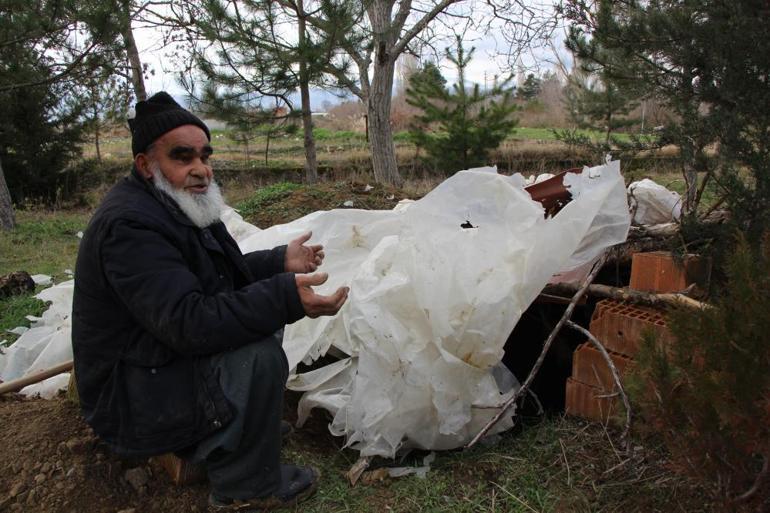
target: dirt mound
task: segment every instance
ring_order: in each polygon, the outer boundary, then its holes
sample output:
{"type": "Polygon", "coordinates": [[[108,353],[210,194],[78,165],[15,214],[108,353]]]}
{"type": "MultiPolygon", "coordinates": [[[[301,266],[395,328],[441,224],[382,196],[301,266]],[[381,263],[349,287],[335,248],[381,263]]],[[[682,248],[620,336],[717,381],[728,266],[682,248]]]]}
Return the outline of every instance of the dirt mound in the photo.
{"type": "MultiPolygon", "coordinates": [[[[116,457],[93,433],[80,414],[79,407],[68,401],[63,396],[49,400],[25,398],[15,393],[0,397],[0,512],[82,513],[140,513],[149,512],[182,513],[207,511],[208,483],[174,485],[165,470],[153,459],[125,459],[116,457]]],[[[338,452],[339,441],[332,438],[321,415],[315,416],[300,430],[296,430],[286,442],[292,449],[331,457],[338,452]]],[[[299,395],[288,392],[286,396],[284,419],[294,422],[299,395]]]]}
{"type": "Polygon", "coordinates": [[[0,511],[75,512],[129,512],[156,511],[177,512],[206,511],[207,486],[203,485],[181,487],[173,486],[161,467],[155,461],[118,459],[95,437],[80,415],[78,408],[61,397],[52,400],[26,399],[11,394],[0,399],[0,441],[0,498],[0,511]]]}
{"type": "Polygon", "coordinates": [[[331,182],[309,185],[289,183],[281,183],[272,185],[259,190],[250,198],[236,205],[237,210],[242,214],[245,220],[263,229],[273,225],[286,223],[316,211],[340,208],[350,208],[372,210],[390,210],[402,199],[419,199],[424,193],[419,191],[380,184],[370,184],[350,181],[346,182],[331,182]]]}

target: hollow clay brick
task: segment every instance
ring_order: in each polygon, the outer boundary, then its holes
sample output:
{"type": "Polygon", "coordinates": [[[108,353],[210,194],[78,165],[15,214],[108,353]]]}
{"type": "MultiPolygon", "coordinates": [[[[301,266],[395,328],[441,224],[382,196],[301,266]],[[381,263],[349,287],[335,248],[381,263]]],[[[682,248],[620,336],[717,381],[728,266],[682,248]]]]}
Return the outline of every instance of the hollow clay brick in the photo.
{"type": "Polygon", "coordinates": [[[657,252],[635,253],[632,258],[631,274],[629,288],[641,291],[662,293],[673,292],[679,292],[685,289],[694,282],[702,291],[707,291],[710,277],[711,263],[710,259],[692,255],[687,255],[680,259],[674,258],[671,253],[662,251],[657,252]]]}
{"type": "Polygon", "coordinates": [[[614,414],[618,411],[620,403],[617,396],[604,397],[612,392],[605,391],[598,387],[594,387],[568,377],[566,387],[566,397],[565,410],[567,414],[605,423],[612,419],[614,414]]]}
{"type": "Polygon", "coordinates": [[[202,464],[194,464],[180,458],[172,453],[167,453],[155,458],[166,471],[173,482],[177,485],[185,485],[198,483],[206,480],[206,475],[205,470],[202,464]]]}
{"type": "MultiPolygon", "coordinates": [[[[573,356],[572,379],[588,385],[595,386],[605,390],[615,391],[615,383],[610,369],[606,361],[600,352],[591,343],[587,342],[577,348],[573,356]]],[[[635,363],[632,359],[620,354],[608,351],[610,357],[621,376],[621,380],[627,369],[629,369],[635,363]]]]}
{"type": "Polygon", "coordinates": [[[666,347],[670,345],[673,339],[669,331],[664,317],[660,312],[652,308],[627,304],[616,300],[606,299],[597,303],[590,324],[589,331],[609,350],[627,356],[633,357],[638,353],[644,335],[649,332],[654,338],[659,347],[666,347]]]}

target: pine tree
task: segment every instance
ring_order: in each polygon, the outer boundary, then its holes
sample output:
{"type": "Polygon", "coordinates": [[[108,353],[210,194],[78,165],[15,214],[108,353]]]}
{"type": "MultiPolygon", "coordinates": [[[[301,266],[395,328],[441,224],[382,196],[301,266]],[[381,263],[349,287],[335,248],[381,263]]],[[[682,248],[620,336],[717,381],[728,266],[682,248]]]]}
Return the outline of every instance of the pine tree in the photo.
{"type": "Polygon", "coordinates": [[[646,95],[657,99],[674,114],[661,131],[660,145],[673,144],[679,148],[679,159],[686,186],[684,212],[694,215],[706,185],[713,179],[732,210],[734,221],[749,232],[750,240],[757,241],[770,224],[770,83],[770,39],[767,35],[768,2],[753,0],[681,2],[640,2],[567,0],[563,11],[572,24],[568,43],[582,60],[603,68],[606,61],[604,52],[608,51],[622,58],[623,68],[611,72],[613,79],[633,83],[646,95]],[[741,177],[747,170],[751,176],[748,180],[741,177]]]}
{"type": "Polygon", "coordinates": [[[451,89],[445,88],[445,81],[435,66],[427,66],[420,72],[412,76],[407,91],[407,102],[422,111],[410,133],[417,146],[425,150],[430,161],[438,168],[449,174],[460,170],[489,164],[489,152],[498,146],[513,130],[517,123],[512,114],[518,109],[514,103],[513,89],[509,85],[510,79],[496,85],[492,89],[482,92],[478,84],[468,87],[465,77],[465,70],[473,55],[473,47],[467,54],[458,36],[456,55],[447,50],[448,59],[457,67],[458,79],[451,89]]]}
{"type": "MultiPolygon", "coordinates": [[[[240,116],[243,123],[250,124],[255,111],[268,111],[270,107],[260,105],[263,101],[272,106],[276,100],[291,111],[295,111],[290,96],[299,89],[306,161],[305,168],[306,182],[317,181],[317,160],[312,128],[310,97],[309,93],[311,85],[324,85],[324,73],[342,34],[318,30],[308,23],[311,11],[316,16],[321,13],[333,20],[335,16],[334,6],[330,3],[307,0],[288,0],[284,2],[275,2],[268,0],[241,0],[233,3],[220,0],[202,0],[196,14],[195,32],[211,46],[195,53],[194,61],[197,71],[201,73],[207,85],[203,103],[208,103],[208,110],[223,110],[232,122],[240,116]],[[286,31],[286,26],[292,26],[296,31],[292,34],[286,31]]],[[[192,85],[188,84],[188,91],[194,93],[192,85]]]]}
{"type": "Polygon", "coordinates": [[[527,76],[517,92],[517,97],[525,101],[530,101],[535,99],[540,93],[542,84],[542,80],[531,73],[527,75],[527,76]]]}
{"type": "Polygon", "coordinates": [[[615,78],[620,72],[622,65],[622,57],[605,50],[603,54],[603,65],[599,68],[588,62],[577,60],[576,68],[570,76],[565,92],[565,101],[570,119],[577,129],[556,130],[556,138],[566,143],[589,151],[595,161],[601,161],[608,153],[623,160],[636,154],[643,147],[638,138],[632,138],[630,144],[617,136],[618,130],[635,125],[640,121],[628,114],[638,106],[640,100],[638,91],[626,82],[615,78]],[[585,130],[601,132],[603,136],[601,140],[597,140],[585,134],[585,130]]]}

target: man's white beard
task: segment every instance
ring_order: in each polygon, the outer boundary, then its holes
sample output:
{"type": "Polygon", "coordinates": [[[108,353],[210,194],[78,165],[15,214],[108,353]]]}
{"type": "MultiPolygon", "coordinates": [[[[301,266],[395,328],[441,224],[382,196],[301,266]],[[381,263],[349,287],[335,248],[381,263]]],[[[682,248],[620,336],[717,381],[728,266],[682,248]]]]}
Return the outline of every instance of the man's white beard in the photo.
{"type": "Polygon", "coordinates": [[[186,216],[199,228],[204,228],[220,220],[221,213],[225,206],[220,190],[216,182],[212,179],[205,193],[201,194],[190,193],[180,189],[176,189],[164,176],[157,162],[153,162],[149,165],[153,176],[153,181],[156,188],[174,199],[186,216]]]}

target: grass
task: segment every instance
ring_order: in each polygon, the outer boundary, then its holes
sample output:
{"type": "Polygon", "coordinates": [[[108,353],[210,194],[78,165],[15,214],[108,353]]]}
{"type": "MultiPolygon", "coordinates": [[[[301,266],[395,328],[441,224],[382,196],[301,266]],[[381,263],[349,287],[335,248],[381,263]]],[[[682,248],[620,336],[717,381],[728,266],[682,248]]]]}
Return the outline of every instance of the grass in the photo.
{"type": "Polygon", "coordinates": [[[239,203],[235,206],[236,210],[245,218],[251,218],[268,206],[288,196],[293,191],[299,189],[302,185],[288,182],[282,182],[266,186],[257,190],[251,197],[239,203]]]}
{"type": "MultiPolygon", "coordinates": [[[[90,213],[82,211],[37,211],[21,210],[16,212],[17,226],[9,232],[0,231],[0,276],[16,271],[24,270],[30,274],[46,274],[52,276],[56,282],[69,279],[70,275],[64,270],[73,270],[79,243],[78,232],[84,230],[90,213]]],[[[29,326],[27,315],[39,316],[45,309],[45,303],[34,298],[33,293],[0,299],[0,340],[6,340],[9,345],[19,337],[5,331],[18,326],[29,326]]]]}
{"type": "Polygon", "coordinates": [[[0,340],[5,340],[5,345],[10,345],[20,336],[6,331],[19,326],[30,327],[30,322],[26,317],[27,315],[40,316],[47,307],[45,302],[36,299],[32,293],[28,294],[20,295],[0,299],[0,340]]]}
{"type": "MultiPolygon", "coordinates": [[[[576,419],[556,415],[537,419],[525,419],[526,425],[503,434],[495,445],[480,445],[469,451],[458,450],[438,452],[430,470],[424,478],[412,475],[394,479],[386,477],[366,481],[367,474],[355,488],[348,484],[345,473],[357,460],[357,452],[346,449],[334,449],[341,441],[324,432],[325,421],[314,419],[287,442],[283,459],[317,467],[322,472],[322,483],[316,498],[302,507],[301,511],[311,513],[374,511],[410,512],[573,512],[578,513],[620,511],[626,512],[713,511],[702,491],[675,475],[667,466],[666,454],[658,447],[646,448],[638,447],[630,458],[616,451],[611,442],[617,443],[617,432],[576,419]]],[[[371,468],[382,466],[419,466],[427,452],[415,451],[399,463],[375,459],[371,468]]]]}
{"type": "Polygon", "coordinates": [[[9,232],[0,232],[0,275],[22,270],[26,271],[30,274],[44,274],[51,275],[57,281],[68,279],[69,275],[64,270],[73,270],[79,242],[77,233],[85,229],[91,213],[84,211],[64,211],[20,210],[16,212],[17,226],[9,232]]]}

